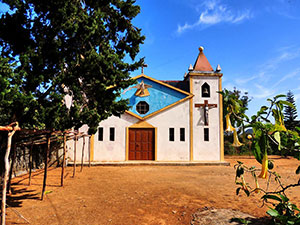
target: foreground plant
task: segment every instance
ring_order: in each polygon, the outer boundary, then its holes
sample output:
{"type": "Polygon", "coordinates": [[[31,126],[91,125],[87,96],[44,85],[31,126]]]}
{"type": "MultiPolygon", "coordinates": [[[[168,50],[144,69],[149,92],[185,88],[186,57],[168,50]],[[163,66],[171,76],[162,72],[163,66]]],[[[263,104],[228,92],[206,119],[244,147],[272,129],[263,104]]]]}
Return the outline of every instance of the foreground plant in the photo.
{"type": "MultiPolygon", "coordinates": [[[[286,105],[293,107],[289,102],[280,99],[286,96],[282,95],[275,96],[273,99],[268,99],[270,106],[262,106],[260,110],[250,119],[244,114],[239,113],[239,102],[229,96],[227,92],[222,92],[224,99],[224,104],[226,107],[226,114],[227,132],[234,131],[234,137],[233,146],[238,147],[242,145],[238,139],[237,130],[244,130],[244,128],[252,128],[253,134],[250,139],[251,141],[251,149],[257,161],[261,164],[261,169],[254,166],[249,167],[240,161],[235,165],[236,173],[235,183],[239,186],[236,190],[237,195],[242,191],[248,196],[255,194],[262,194],[261,201],[269,207],[267,214],[271,216],[274,224],[300,224],[300,211],[298,207],[290,202],[288,197],[286,191],[291,188],[300,186],[300,179],[293,184],[284,185],[279,174],[272,170],[274,166],[272,162],[268,158],[268,152],[280,151],[284,155],[290,155],[300,160],[300,138],[297,132],[288,130],[284,125],[283,107],[286,105]],[[233,115],[235,120],[238,120],[241,125],[237,128],[232,127],[230,121],[230,115],[233,115]],[[246,174],[250,174],[256,186],[251,186],[247,181],[245,177],[246,174]],[[260,187],[259,182],[263,182],[267,185],[265,189],[260,187]],[[226,101],[227,98],[231,101],[226,101]]],[[[300,166],[296,169],[296,174],[300,174],[300,166]]]]}

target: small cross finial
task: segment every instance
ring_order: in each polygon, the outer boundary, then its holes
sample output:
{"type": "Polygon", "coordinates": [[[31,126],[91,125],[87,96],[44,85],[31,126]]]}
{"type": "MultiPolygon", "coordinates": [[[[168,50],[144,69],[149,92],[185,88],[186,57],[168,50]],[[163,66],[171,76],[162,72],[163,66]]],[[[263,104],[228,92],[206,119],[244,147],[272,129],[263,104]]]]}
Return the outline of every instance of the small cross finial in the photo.
{"type": "Polygon", "coordinates": [[[141,73],[144,74],[144,67],[148,67],[148,65],[147,64],[143,64],[141,68],[142,68],[141,73]]]}

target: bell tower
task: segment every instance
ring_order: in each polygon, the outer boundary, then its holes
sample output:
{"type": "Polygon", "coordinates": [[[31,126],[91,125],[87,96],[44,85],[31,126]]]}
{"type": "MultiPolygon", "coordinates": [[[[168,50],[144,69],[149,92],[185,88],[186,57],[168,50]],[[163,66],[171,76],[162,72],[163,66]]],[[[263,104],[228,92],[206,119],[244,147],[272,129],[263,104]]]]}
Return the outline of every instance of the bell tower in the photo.
{"type": "Polygon", "coordinates": [[[222,78],[221,67],[218,65],[215,71],[212,67],[204,54],[204,49],[201,45],[199,49],[199,53],[194,65],[195,66],[190,65],[188,75],[187,73],[186,78],[189,82],[190,86],[190,91],[194,96],[190,101],[190,132],[191,136],[190,153],[190,161],[224,161],[224,152],[223,129],[223,113],[222,96],[217,92],[222,91],[222,78]]]}

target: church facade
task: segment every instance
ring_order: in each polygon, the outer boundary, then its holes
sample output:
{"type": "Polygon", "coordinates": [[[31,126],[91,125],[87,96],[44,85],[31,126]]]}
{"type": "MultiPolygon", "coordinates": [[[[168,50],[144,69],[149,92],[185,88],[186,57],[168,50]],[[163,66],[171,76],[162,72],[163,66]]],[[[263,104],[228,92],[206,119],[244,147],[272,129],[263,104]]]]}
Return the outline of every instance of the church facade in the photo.
{"type": "Polygon", "coordinates": [[[222,75],[219,65],[214,71],[203,52],[203,47],[200,47],[198,56],[194,65],[191,65],[183,80],[177,81],[167,81],[157,80],[142,73],[138,76],[131,79],[137,79],[137,84],[126,89],[121,93],[121,98],[129,99],[129,103],[130,109],[119,117],[112,116],[99,124],[97,132],[90,140],[91,149],[90,157],[92,161],[107,162],[136,161],[146,160],[151,161],[180,161],[184,162],[191,161],[224,161],[223,141],[222,96],[217,92],[222,90],[222,75]]]}

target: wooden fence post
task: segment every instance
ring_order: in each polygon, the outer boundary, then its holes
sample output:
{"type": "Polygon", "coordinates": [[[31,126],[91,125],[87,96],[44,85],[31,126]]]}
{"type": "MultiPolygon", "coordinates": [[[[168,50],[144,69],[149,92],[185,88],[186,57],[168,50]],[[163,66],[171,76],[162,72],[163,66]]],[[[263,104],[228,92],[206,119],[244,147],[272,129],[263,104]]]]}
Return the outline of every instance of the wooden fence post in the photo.
{"type": "Polygon", "coordinates": [[[85,141],[85,136],[83,136],[83,144],[82,151],[81,164],[81,173],[83,169],[83,161],[84,155],[85,141]]]}
{"type": "Polygon", "coordinates": [[[29,158],[29,182],[28,184],[30,187],[31,183],[31,178],[33,163],[32,156],[33,142],[30,147],[29,158]]]}
{"type": "Polygon", "coordinates": [[[11,193],[11,181],[12,177],[13,169],[15,163],[16,155],[16,141],[14,141],[12,147],[12,156],[9,174],[8,185],[7,187],[8,193],[11,193]]]}
{"type": "Polygon", "coordinates": [[[89,136],[89,144],[88,148],[89,156],[89,168],[91,165],[91,136],[89,136]]]}
{"type": "Polygon", "coordinates": [[[8,131],[8,134],[7,147],[4,159],[5,166],[5,170],[3,183],[2,196],[1,213],[2,213],[1,218],[1,224],[4,225],[5,225],[6,215],[6,203],[7,185],[8,177],[10,168],[9,159],[9,154],[10,154],[12,138],[16,130],[19,129],[18,124],[16,121],[14,124],[15,125],[8,125],[12,127],[13,126],[13,130],[12,131],[8,131]]]}
{"type": "Polygon", "coordinates": [[[46,187],[47,174],[48,162],[48,156],[50,151],[50,147],[51,141],[50,142],[51,133],[47,135],[47,147],[45,157],[45,165],[44,172],[43,187],[42,191],[41,200],[43,200],[46,187]]]}
{"type": "Polygon", "coordinates": [[[75,177],[76,169],[76,153],[77,139],[77,134],[75,134],[74,149],[74,158],[73,173],[73,179],[75,177]]]}
{"type": "Polygon", "coordinates": [[[61,186],[63,186],[64,180],[64,171],[66,156],[66,134],[64,131],[63,136],[63,160],[62,165],[61,180],[61,186]]]}

